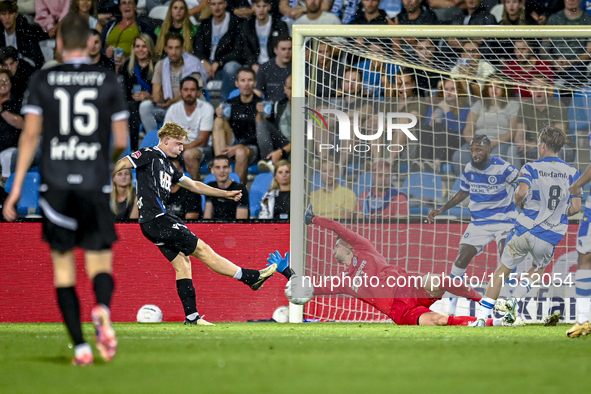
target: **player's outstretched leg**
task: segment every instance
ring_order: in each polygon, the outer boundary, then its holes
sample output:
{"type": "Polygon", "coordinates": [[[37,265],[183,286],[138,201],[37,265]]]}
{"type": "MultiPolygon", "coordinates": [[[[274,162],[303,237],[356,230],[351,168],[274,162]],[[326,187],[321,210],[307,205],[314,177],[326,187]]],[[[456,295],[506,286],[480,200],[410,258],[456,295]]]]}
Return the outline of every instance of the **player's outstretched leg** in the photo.
{"type": "Polygon", "coordinates": [[[110,311],[108,307],[102,304],[98,304],[92,309],[91,316],[96,332],[96,347],[104,361],[111,361],[116,353],[118,343],[116,338],[114,329],[112,328],[110,316],[110,311]]]}
{"type": "Polygon", "coordinates": [[[199,240],[197,246],[192,255],[202,261],[215,272],[223,275],[232,277],[246,284],[253,290],[257,290],[276,272],[277,264],[272,264],[265,268],[260,270],[249,269],[239,267],[216,253],[212,248],[200,239],[199,240]]]}

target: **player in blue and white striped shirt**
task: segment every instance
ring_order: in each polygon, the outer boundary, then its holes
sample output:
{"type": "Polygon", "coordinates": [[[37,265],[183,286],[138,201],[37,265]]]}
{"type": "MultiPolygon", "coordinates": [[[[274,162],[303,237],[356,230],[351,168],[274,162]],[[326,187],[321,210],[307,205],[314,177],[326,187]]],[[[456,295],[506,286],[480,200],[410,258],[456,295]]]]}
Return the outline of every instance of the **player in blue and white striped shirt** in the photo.
{"type": "MultiPolygon", "coordinates": [[[[474,256],[481,253],[484,247],[495,239],[499,253],[499,257],[502,253],[506,237],[513,228],[514,221],[517,216],[517,211],[513,201],[514,188],[513,183],[517,178],[519,173],[514,166],[497,157],[489,155],[492,149],[490,139],[485,135],[475,135],[470,144],[471,162],[467,164],[461,176],[460,190],[442,208],[431,211],[429,215],[429,221],[433,222],[435,216],[439,215],[458,204],[470,196],[469,208],[473,219],[465,232],[460,242],[460,250],[450,274],[452,278],[463,277],[468,265],[474,256]]],[[[457,298],[451,298],[448,314],[455,315],[457,303],[457,298]]]]}
{"type": "MultiPolygon", "coordinates": [[[[578,266],[575,278],[577,301],[576,305],[577,309],[577,322],[572,328],[567,331],[567,336],[574,338],[591,333],[591,326],[589,319],[591,304],[591,235],[590,227],[591,219],[591,197],[587,197],[585,207],[586,207],[584,215],[580,222],[576,248],[578,252],[578,266]]],[[[582,192],[581,187],[591,181],[591,164],[577,181],[573,183],[570,189],[571,194],[578,195],[582,192]]],[[[590,150],[591,148],[591,132],[589,136],[590,150]]]]}
{"type": "Polygon", "coordinates": [[[581,208],[581,194],[571,195],[569,189],[580,176],[579,171],[556,156],[566,141],[566,134],[560,129],[553,127],[545,127],[540,131],[538,147],[539,159],[523,166],[518,179],[518,187],[515,193],[515,205],[523,210],[516,219],[515,226],[507,239],[505,249],[501,257],[501,263],[491,280],[482,300],[476,326],[483,326],[498,297],[505,280],[511,272],[515,268],[530,254],[533,259],[532,268],[523,276],[511,299],[506,304],[509,316],[505,320],[510,323],[516,318],[517,298],[523,297],[531,287],[530,276],[535,272],[543,269],[549,264],[553,256],[555,246],[563,239],[568,227],[568,217],[579,212],[581,208]]]}

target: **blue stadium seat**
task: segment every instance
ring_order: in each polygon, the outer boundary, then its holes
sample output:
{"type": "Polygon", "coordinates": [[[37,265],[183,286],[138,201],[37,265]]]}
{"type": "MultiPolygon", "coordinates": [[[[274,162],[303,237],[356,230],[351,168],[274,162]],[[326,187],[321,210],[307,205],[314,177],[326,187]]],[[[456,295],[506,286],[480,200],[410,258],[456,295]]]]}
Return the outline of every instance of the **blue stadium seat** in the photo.
{"type": "MultiPolygon", "coordinates": [[[[38,191],[40,180],[40,174],[37,172],[28,172],[26,175],[20,199],[17,205],[17,211],[19,216],[25,216],[35,214],[39,215],[40,211],[38,203],[39,195],[39,191],[38,191]]],[[[8,179],[5,185],[5,191],[10,193],[14,180],[14,172],[8,179]]]]}
{"type": "Polygon", "coordinates": [[[140,148],[151,147],[158,145],[159,141],[158,136],[158,130],[152,130],[147,133],[144,138],[141,144],[140,148]]]}
{"type": "Polygon", "coordinates": [[[576,143],[577,132],[585,132],[591,129],[591,89],[583,89],[583,90],[575,92],[569,108],[570,133],[572,138],[576,143]]]}
{"type": "Polygon", "coordinates": [[[367,172],[364,172],[360,174],[358,179],[353,189],[358,198],[360,196],[367,191],[370,190],[374,183],[373,178],[371,173],[367,172]]]}
{"type": "MultiPolygon", "coordinates": [[[[455,216],[459,218],[467,219],[471,218],[471,214],[469,209],[467,207],[457,206],[452,208],[447,212],[450,216],[451,215],[455,216]]],[[[458,177],[455,182],[450,193],[451,193],[449,197],[453,197],[460,189],[460,181],[461,181],[460,177],[458,177]]]]}
{"type": "Polygon", "coordinates": [[[406,179],[402,187],[401,192],[408,196],[410,215],[420,215],[427,216],[430,210],[433,209],[437,200],[442,198],[442,184],[441,177],[437,174],[429,172],[423,173],[410,173],[406,179]]]}
{"type": "MultiPolygon", "coordinates": [[[[211,173],[207,175],[203,181],[204,184],[215,181],[216,180],[215,175],[211,173]]],[[[230,172],[229,178],[233,181],[237,183],[240,183],[240,179],[238,175],[236,173],[232,172],[231,174],[230,172]]],[[[204,195],[202,195],[202,209],[204,212],[205,208],[205,203],[206,199],[204,195]]]]}
{"type": "Polygon", "coordinates": [[[262,198],[269,188],[273,179],[274,175],[271,173],[260,173],[254,180],[251,186],[249,194],[250,216],[253,217],[258,217],[260,209],[260,205],[262,198]]]}
{"type": "Polygon", "coordinates": [[[237,88],[233,90],[232,90],[228,96],[228,99],[231,99],[239,96],[240,94],[240,92],[238,88],[237,88]]]}

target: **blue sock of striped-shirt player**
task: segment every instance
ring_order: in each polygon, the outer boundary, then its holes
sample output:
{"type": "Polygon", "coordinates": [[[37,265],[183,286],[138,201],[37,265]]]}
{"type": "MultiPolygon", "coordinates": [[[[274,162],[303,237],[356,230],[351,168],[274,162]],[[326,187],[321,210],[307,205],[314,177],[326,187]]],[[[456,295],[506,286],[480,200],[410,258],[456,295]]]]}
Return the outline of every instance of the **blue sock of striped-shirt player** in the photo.
{"type": "Polygon", "coordinates": [[[577,310],[577,323],[581,324],[585,322],[589,321],[591,302],[591,269],[578,269],[575,276],[575,281],[577,300],[576,306],[577,310]]]}
{"type": "MultiPolygon", "coordinates": [[[[453,280],[455,279],[453,278],[463,278],[467,269],[468,268],[462,268],[458,267],[454,264],[450,273],[449,277],[453,280]]],[[[454,315],[455,317],[457,307],[458,299],[457,295],[449,299],[448,314],[449,315],[454,315]]]]}

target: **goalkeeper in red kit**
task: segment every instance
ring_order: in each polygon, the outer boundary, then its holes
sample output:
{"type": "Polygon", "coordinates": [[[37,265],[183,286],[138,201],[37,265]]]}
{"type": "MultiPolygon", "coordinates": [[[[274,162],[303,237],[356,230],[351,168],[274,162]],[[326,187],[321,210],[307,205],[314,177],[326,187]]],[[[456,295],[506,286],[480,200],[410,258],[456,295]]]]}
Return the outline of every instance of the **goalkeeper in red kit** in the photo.
{"type": "MultiPolygon", "coordinates": [[[[423,326],[468,325],[477,319],[473,316],[449,316],[429,310],[430,306],[442,297],[445,291],[479,302],[482,295],[462,284],[456,284],[448,277],[440,277],[429,274],[421,277],[410,275],[398,266],[388,264],[385,258],[378,252],[370,241],[333,220],[314,215],[311,204],[305,215],[305,222],[308,226],[313,224],[335,232],[338,237],[333,250],[333,255],[337,262],[346,265],[345,272],[340,276],[337,285],[326,277],[314,278],[310,281],[314,287],[314,295],[346,294],[364,301],[388,316],[398,325],[419,325],[423,326]]],[[[269,263],[277,263],[277,270],[289,279],[294,273],[289,266],[289,256],[283,257],[277,252],[269,258],[269,263]]],[[[486,326],[505,325],[501,319],[488,319],[486,326]]]]}

